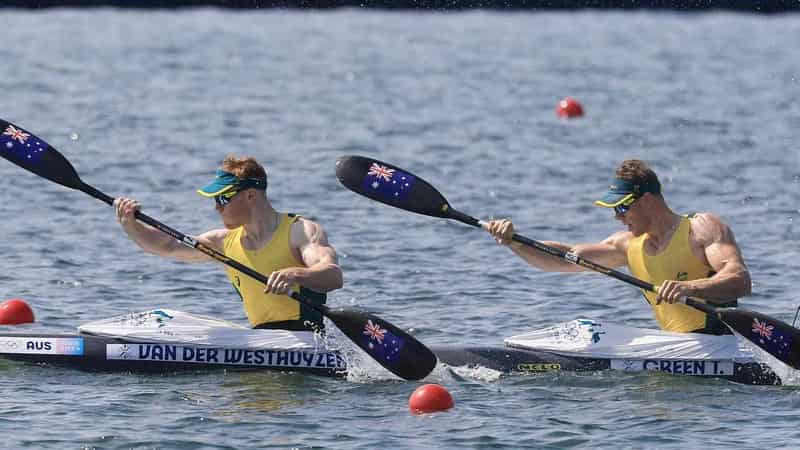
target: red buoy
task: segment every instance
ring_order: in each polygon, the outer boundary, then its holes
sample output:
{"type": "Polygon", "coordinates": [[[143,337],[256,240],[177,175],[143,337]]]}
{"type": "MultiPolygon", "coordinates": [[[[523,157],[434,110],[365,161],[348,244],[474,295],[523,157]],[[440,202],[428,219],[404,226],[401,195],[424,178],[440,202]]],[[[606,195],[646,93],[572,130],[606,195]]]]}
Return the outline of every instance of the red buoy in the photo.
{"type": "Polygon", "coordinates": [[[34,315],[32,310],[28,304],[22,299],[10,299],[0,304],[0,325],[14,325],[34,322],[34,315]]]}
{"type": "Polygon", "coordinates": [[[556,113],[558,117],[565,118],[572,118],[579,117],[584,115],[583,107],[578,101],[571,97],[566,97],[559,102],[556,108],[556,113]]]}
{"type": "Polygon", "coordinates": [[[416,389],[409,398],[409,408],[412,413],[419,414],[443,411],[452,408],[454,404],[453,398],[447,389],[437,384],[426,384],[416,389]]]}

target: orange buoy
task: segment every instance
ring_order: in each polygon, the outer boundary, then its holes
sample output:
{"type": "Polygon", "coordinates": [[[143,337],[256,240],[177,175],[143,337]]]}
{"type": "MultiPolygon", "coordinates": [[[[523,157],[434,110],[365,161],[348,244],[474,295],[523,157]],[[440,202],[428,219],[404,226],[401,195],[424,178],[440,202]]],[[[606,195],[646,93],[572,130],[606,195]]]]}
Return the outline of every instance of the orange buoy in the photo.
{"type": "Polygon", "coordinates": [[[443,411],[452,408],[454,404],[453,398],[447,389],[440,385],[436,384],[426,384],[416,389],[409,398],[409,408],[412,413],[419,414],[443,411]]]}
{"type": "Polygon", "coordinates": [[[578,101],[571,97],[566,97],[559,102],[556,108],[556,113],[558,117],[565,118],[572,118],[579,117],[584,115],[583,107],[578,101]]]}
{"type": "Polygon", "coordinates": [[[22,299],[10,299],[0,304],[0,325],[13,325],[34,322],[34,315],[32,310],[28,304],[22,299]]]}

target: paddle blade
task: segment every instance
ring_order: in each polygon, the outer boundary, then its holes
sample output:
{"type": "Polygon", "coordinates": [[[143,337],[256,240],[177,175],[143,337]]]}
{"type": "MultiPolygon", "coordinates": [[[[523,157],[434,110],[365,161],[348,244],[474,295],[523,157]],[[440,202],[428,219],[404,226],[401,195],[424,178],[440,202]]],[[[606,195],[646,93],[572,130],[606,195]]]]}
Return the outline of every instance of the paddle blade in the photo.
{"type": "Polygon", "coordinates": [[[0,156],[21,167],[35,174],[72,189],[81,189],[83,184],[74,168],[68,160],[56,150],[44,141],[31,133],[11,123],[0,119],[0,156]]]}
{"type": "Polygon", "coordinates": [[[786,323],[769,316],[756,312],[738,309],[719,309],[715,312],[718,318],[743,337],[784,363],[796,369],[800,369],[800,331],[786,323]]]}
{"type": "Polygon", "coordinates": [[[376,201],[409,211],[429,216],[444,218],[450,218],[450,206],[445,198],[434,187],[424,180],[404,170],[387,163],[361,156],[350,155],[341,157],[336,161],[336,176],[342,185],[355,192],[376,201]]]}
{"type": "Polygon", "coordinates": [[[340,307],[338,308],[325,308],[324,314],[346,335],[357,345],[388,370],[399,377],[408,380],[419,380],[427,376],[435,367],[437,359],[434,353],[411,335],[390,323],[370,313],[364,311],[340,307]]]}

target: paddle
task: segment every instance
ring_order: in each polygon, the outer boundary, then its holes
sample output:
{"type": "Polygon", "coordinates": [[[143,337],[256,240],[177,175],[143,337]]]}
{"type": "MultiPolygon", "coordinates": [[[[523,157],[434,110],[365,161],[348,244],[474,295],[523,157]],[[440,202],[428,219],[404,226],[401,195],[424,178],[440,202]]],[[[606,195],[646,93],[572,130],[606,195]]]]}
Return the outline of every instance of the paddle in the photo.
{"type": "MultiPolygon", "coordinates": [[[[404,170],[383,162],[360,156],[343,156],[336,161],[336,176],[344,186],[353,191],[376,201],[408,211],[424,215],[456,220],[475,227],[485,227],[486,223],[452,208],[442,194],[426,181],[404,170]]],[[[800,370],[800,330],[772,317],[760,313],[739,309],[724,309],[715,307],[697,299],[687,298],[686,304],[717,318],[746,339],[788,365],[800,370]]],[[[599,272],[646,290],[656,292],[656,288],[652,284],[615,270],[592,262],[575,255],[520,235],[515,233],[513,240],[594,271],[599,272]]]]}
{"type": "MultiPolygon", "coordinates": [[[[316,310],[331,320],[344,334],[385,368],[399,377],[409,380],[419,380],[428,375],[436,365],[437,359],[433,352],[405,331],[369,312],[345,307],[332,308],[313,302],[296,292],[290,292],[290,296],[297,301],[316,310]]],[[[81,191],[112,206],[115,199],[82,181],[69,161],[55,149],[44,141],[23,129],[0,119],[0,156],[35,174],[67,187],[81,191]]],[[[236,269],[265,284],[269,278],[210,248],[205,246],[193,238],[173,229],[138,211],[135,218],[152,226],[188,246],[200,251],[218,261],[236,269]]]]}

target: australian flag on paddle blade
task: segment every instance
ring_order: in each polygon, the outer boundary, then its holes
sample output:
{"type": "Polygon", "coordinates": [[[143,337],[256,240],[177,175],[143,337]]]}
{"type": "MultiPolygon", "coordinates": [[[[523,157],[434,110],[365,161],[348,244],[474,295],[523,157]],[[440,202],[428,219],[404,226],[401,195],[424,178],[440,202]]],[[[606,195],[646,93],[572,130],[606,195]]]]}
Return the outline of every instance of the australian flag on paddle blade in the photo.
{"type": "Polygon", "coordinates": [[[8,154],[7,158],[13,161],[28,162],[38,162],[41,156],[47,148],[47,144],[36,137],[13,125],[6,122],[0,121],[0,147],[0,151],[8,154]]]}
{"type": "Polygon", "coordinates": [[[411,190],[415,179],[413,175],[373,162],[370,167],[364,181],[364,189],[385,200],[399,202],[405,199],[411,190]]]}
{"type": "Polygon", "coordinates": [[[783,361],[788,361],[789,356],[789,352],[793,344],[793,340],[791,336],[783,333],[781,327],[770,324],[767,320],[760,320],[757,318],[753,318],[751,330],[752,339],[763,348],[783,361]]]}
{"type": "Polygon", "coordinates": [[[388,330],[381,327],[379,323],[375,323],[369,319],[363,330],[363,348],[375,358],[380,361],[384,361],[392,364],[396,362],[405,343],[403,339],[393,334],[388,330]]]}

